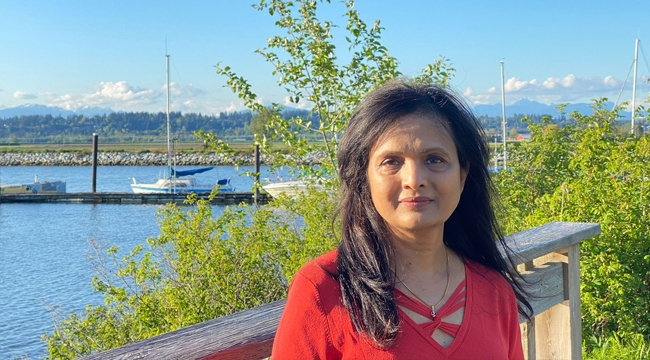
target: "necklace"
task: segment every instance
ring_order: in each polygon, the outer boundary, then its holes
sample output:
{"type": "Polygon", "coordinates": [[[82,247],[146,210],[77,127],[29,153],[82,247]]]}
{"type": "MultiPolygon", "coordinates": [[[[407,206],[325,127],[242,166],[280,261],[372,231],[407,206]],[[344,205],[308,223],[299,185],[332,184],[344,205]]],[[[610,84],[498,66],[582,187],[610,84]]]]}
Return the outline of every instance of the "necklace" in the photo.
{"type": "Polygon", "coordinates": [[[397,278],[404,287],[414,296],[421,302],[427,306],[431,308],[431,315],[434,320],[436,316],[436,312],[435,310],[438,305],[443,301],[447,294],[449,288],[450,278],[449,260],[447,248],[445,246],[446,254],[446,273],[447,277],[446,286],[444,293],[442,297],[435,305],[431,305],[425,301],[421,298],[407,286],[405,282],[395,274],[397,278]]]}

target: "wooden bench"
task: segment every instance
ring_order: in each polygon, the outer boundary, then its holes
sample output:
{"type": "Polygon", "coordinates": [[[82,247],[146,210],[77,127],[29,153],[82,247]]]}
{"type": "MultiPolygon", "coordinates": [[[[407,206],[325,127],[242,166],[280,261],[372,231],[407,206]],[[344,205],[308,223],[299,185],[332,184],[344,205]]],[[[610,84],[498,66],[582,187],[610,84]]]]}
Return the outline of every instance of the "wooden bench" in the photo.
{"type": "MultiPolygon", "coordinates": [[[[582,353],[581,347],[582,343],[580,310],[580,276],[579,263],[581,242],[601,234],[600,225],[592,223],[564,223],[551,223],[509,236],[505,239],[514,252],[514,264],[533,285],[529,289],[533,297],[534,318],[529,322],[522,320],[522,339],[527,359],[581,359],[582,353]]],[[[270,356],[274,336],[284,307],[285,299],[234,314],[212,320],[104,352],[91,355],[84,359],[262,359],[270,356]]]]}

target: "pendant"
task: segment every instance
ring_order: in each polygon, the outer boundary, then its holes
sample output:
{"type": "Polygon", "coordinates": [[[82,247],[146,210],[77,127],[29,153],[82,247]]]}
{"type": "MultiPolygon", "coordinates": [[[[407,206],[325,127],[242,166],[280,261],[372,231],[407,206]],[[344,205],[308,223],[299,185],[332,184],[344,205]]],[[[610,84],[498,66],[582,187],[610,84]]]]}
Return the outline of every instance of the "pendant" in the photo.
{"type": "Polygon", "coordinates": [[[433,306],[431,306],[431,315],[434,320],[436,316],[436,314],[435,307],[433,306]]]}

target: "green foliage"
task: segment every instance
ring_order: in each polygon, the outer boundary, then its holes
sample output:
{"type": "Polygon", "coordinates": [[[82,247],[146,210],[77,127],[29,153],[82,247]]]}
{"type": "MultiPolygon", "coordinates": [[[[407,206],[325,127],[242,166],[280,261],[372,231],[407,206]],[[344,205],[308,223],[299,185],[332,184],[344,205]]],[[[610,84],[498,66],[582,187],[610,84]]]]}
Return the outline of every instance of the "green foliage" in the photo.
{"type": "Polygon", "coordinates": [[[259,136],[264,136],[270,135],[270,130],[268,126],[269,119],[273,117],[273,113],[265,107],[264,109],[254,114],[251,121],[249,128],[250,132],[259,136]]]}
{"type": "Polygon", "coordinates": [[[646,337],[640,334],[632,334],[627,336],[628,340],[624,340],[619,336],[614,334],[604,339],[592,339],[590,343],[594,344],[590,352],[583,346],[583,358],[587,360],[610,360],[614,359],[621,360],[645,360],[650,358],[650,345],[646,337]]]}
{"type": "MultiPolygon", "coordinates": [[[[227,84],[243,101],[252,112],[271,111],[267,126],[272,132],[271,138],[282,141],[290,150],[289,156],[280,156],[269,148],[266,136],[258,139],[261,151],[271,157],[273,165],[288,167],[300,175],[327,183],[331,182],[336,171],[335,157],[337,138],[345,129],[346,121],[355,107],[370,90],[402,74],[397,70],[398,62],[380,42],[383,29],[377,19],[371,26],[364,22],[354,8],[354,1],[344,1],[345,39],[349,47],[344,51],[352,56],[348,64],[341,64],[337,56],[332,31],[338,26],[330,20],[321,21],[317,17],[317,6],[324,2],[308,0],[289,1],[273,0],[268,1],[262,0],[255,8],[260,11],[266,11],[277,19],[276,25],[286,33],[270,37],[266,48],[256,50],[262,57],[274,66],[273,75],[279,76],[278,85],[286,90],[290,102],[299,108],[305,100],[312,108],[311,113],[313,121],[300,116],[284,119],[279,116],[282,108],[279,104],[272,104],[269,110],[257,102],[258,97],[252,90],[250,84],[242,77],[237,75],[230,66],[217,65],[217,73],[226,77],[227,84]],[[321,150],[325,151],[326,161],[317,168],[304,161],[305,155],[321,150]],[[316,135],[321,141],[321,147],[306,142],[307,134],[316,135]]],[[[442,58],[427,66],[415,80],[423,82],[435,82],[446,85],[454,70],[446,59],[442,58]]]]}
{"type": "Polygon", "coordinates": [[[113,247],[106,252],[97,248],[95,262],[98,274],[93,281],[93,289],[104,296],[105,305],[88,306],[82,315],[72,314],[66,319],[58,319],[54,333],[44,336],[51,358],[73,358],[112,348],[277,300],[286,296],[287,285],[297,270],[309,260],[336,247],[336,240],[332,237],[331,218],[321,215],[333,213],[333,203],[329,194],[312,192],[295,199],[283,198],[259,209],[244,205],[226,208],[218,217],[212,213],[213,209],[207,200],[198,200],[190,209],[169,205],[159,212],[161,236],[147,240],[148,252],[140,245],[120,259],[117,248],[113,247]]]}
{"type": "Polygon", "coordinates": [[[604,100],[596,100],[593,105],[595,112],[590,116],[573,113],[574,124],[561,129],[547,122],[540,125],[531,125],[531,140],[514,149],[510,154],[509,171],[500,173],[497,178],[498,188],[505,205],[506,231],[511,233],[553,221],[597,222],[601,224],[602,236],[583,242],[581,248],[581,293],[584,339],[590,339],[614,332],[625,338],[626,334],[635,333],[650,335],[650,239],[647,234],[650,224],[648,213],[650,205],[649,179],[650,173],[650,138],[621,137],[613,125],[618,117],[618,110],[608,111],[603,108],[604,100]]]}

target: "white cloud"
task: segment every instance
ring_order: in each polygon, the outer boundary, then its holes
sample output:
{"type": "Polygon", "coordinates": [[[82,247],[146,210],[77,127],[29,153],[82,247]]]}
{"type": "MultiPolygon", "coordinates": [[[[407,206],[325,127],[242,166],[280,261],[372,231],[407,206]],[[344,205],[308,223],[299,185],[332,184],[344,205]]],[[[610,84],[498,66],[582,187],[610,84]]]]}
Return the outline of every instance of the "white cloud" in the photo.
{"type": "MultiPolygon", "coordinates": [[[[178,83],[172,82],[170,84],[170,94],[175,97],[188,98],[194,98],[206,94],[205,91],[190,84],[186,86],[179,85],[178,83]]],[[[166,84],[162,86],[161,91],[164,92],[166,91],[166,84]]]]}
{"type": "MultiPolygon", "coordinates": [[[[223,102],[215,103],[190,100],[182,102],[172,102],[171,107],[172,111],[180,111],[184,113],[200,113],[206,115],[218,115],[222,112],[237,112],[247,109],[242,101],[236,102],[228,102],[230,103],[223,102]]],[[[164,112],[164,109],[159,110],[164,112]]]]}
{"type": "Polygon", "coordinates": [[[603,81],[604,85],[609,86],[615,87],[619,86],[619,82],[614,78],[611,76],[606,76],[603,81]]]}
{"type": "MultiPolygon", "coordinates": [[[[73,111],[86,107],[110,108],[115,111],[145,111],[164,112],[166,108],[166,87],[156,87],[151,89],[134,86],[125,81],[112,82],[108,81],[100,83],[87,93],[69,93],[65,94],[49,92],[38,93],[38,97],[44,105],[54,106],[73,111]]],[[[172,111],[191,112],[213,115],[223,112],[230,112],[246,110],[244,103],[234,95],[228,94],[220,96],[210,97],[207,91],[193,85],[182,86],[176,83],[170,83],[171,102],[170,107],[172,111]]],[[[260,97],[259,101],[265,104],[270,103],[269,99],[260,97]]],[[[24,98],[28,95],[18,91],[13,97],[20,96],[24,98]]]]}
{"type": "Polygon", "coordinates": [[[30,94],[25,93],[21,91],[16,91],[15,93],[14,91],[13,97],[16,99],[20,99],[24,100],[29,99],[36,99],[37,97],[36,95],[30,94]]]}
{"type": "Polygon", "coordinates": [[[238,105],[233,102],[231,102],[229,106],[225,109],[225,112],[231,112],[240,111],[244,109],[245,107],[243,103],[238,104],[238,105]]]}
{"type": "Polygon", "coordinates": [[[307,109],[312,107],[310,102],[307,101],[303,98],[300,99],[298,103],[295,103],[291,101],[289,96],[285,96],[283,100],[283,105],[286,107],[290,107],[300,109],[307,109]]]}
{"type": "Polygon", "coordinates": [[[542,87],[549,89],[554,89],[557,84],[559,81],[559,79],[555,78],[549,78],[542,83],[542,87]]]}
{"type": "Polygon", "coordinates": [[[486,104],[494,97],[493,93],[494,93],[498,90],[494,87],[492,87],[487,90],[487,93],[477,94],[472,87],[467,87],[463,93],[463,96],[468,99],[474,104],[486,104]]]}
{"type": "MultiPolygon", "coordinates": [[[[507,79],[505,84],[506,98],[506,103],[512,103],[524,98],[547,104],[565,102],[589,101],[591,99],[604,97],[614,101],[617,97],[623,83],[612,76],[600,77],[579,77],[573,74],[562,77],[550,77],[543,81],[535,79],[527,80],[514,77],[507,79]]],[[[465,96],[474,104],[495,104],[501,101],[500,93],[501,87],[489,87],[485,92],[473,90],[465,96]]],[[[650,91],[650,84],[637,84],[637,93],[650,91]]],[[[631,89],[631,81],[626,86],[631,89]]]]}
{"type": "Polygon", "coordinates": [[[152,90],[133,87],[123,80],[118,82],[101,82],[94,93],[77,95],[73,94],[67,94],[59,96],[52,94],[47,95],[51,102],[49,105],[57,106],[69,110],[74,110],[84,107],[109,107],[115,110],[130,110],[139,111],[144,106],[155,103],[162,97],[162,93],[152,90]]]}
{"type": "Polygon", "coordinates": [[[571,74],[563,78],[561,82],[562,86],[567,87],[572,87],[576,82],[576,76],[572,74],[571,74]]]}
{"type": "Polygon", "coordinates": [[[183,113],[195,113],[210,114],[214,114],[209,110],[213,110],[201,103],[197,103],[196,101],[192,100],[187,100],[182,102],[172,102],[171,107],[172,111],[179,111],[183,113]]]}
{"type": "Polygon", "coordinates": [[[506,81],[504,87],[507,93],[508,92],[517,91],[522,89],[528,86],[530,82],[526,81],[523,81],[513,77],[513,78],[508,79],[507,83],[506,81]]]}

